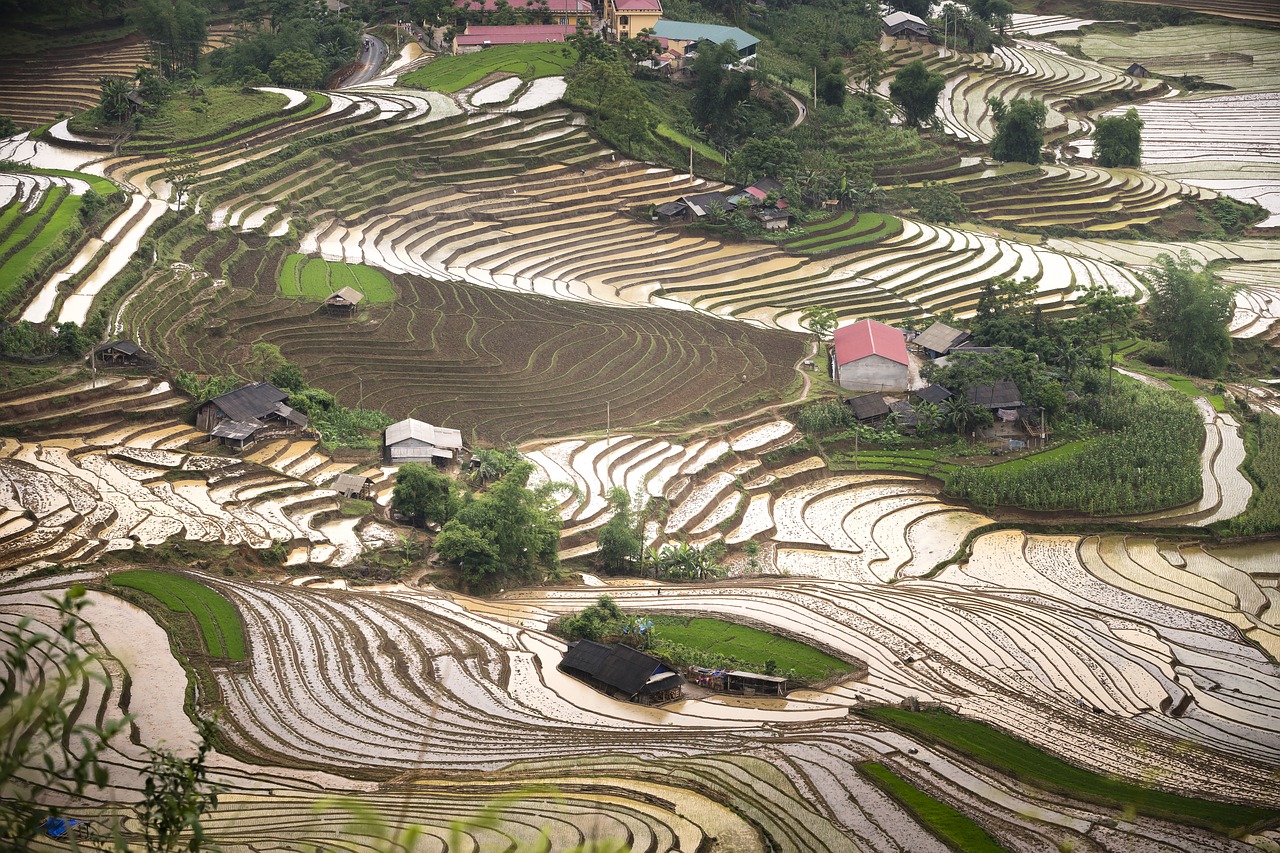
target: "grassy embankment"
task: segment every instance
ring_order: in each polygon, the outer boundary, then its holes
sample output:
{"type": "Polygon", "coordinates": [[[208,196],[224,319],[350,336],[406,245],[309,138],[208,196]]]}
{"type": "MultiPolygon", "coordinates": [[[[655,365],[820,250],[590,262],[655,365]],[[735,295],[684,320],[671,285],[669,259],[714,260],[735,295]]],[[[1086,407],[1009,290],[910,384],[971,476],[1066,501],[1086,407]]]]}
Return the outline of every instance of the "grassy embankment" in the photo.
{"type": "Polygon", "coordinates": [[[780,672],[793,671],[800,680],[815,682],[855,670],[854,666],[808,645],[785,637],[730,622],[708,618],[692,618],[664,615],[651,616],[656,638],[716,656],[735,659],[742,668],[762,673],[771,659],[780,672]]]}
{"type": "Polygon", "coordinates": [[[239,616],[231,602],[219,593],[183,575],[147,570],[132,570],[113,574],[109,578],[112,585],[137,590],[146,594],[174,613],[190,614],[198,626],[207,652],[212,656],[236,661],[245,659],[246,653],[243,627],[239,616]]]}
{"type": "Polygon", "coordinates": [[[364,294],[369,304],[391,303],[395,298],[395,291],[384,273],[362,264],[348,264],[340,262],[330,262],[320,258],[311,258],[295,253],[287,256],[281,269],[279,280],[280,291],[284,296],[301,298],[314,301],[321,301],[344,287],[350,287],[364,294]]]}
{"type": "Polygon", "coordinates": [[[564,75],[576,58],[576,51],[566,44],[537,44],[500,45],[476,52],[442,57],[399,78],[399,84],[411,87],[452,93],[477,83],[488,75],[497,73],[514,74],[526,82],[543,77],[564,75]]]}
{"type": "Polygon", "coordinates": [[[1237,835],[1251,827],[1280,818],[1277,812],[1264,808],[1198,799],[1149,788],[1072,765],[1029,744],[984,724],[939,711],[911,712],[895,708],[882,707],[860,711],[861,715],[964,754],[1001,773],[1046,790],[1121,811],[1129,810],[1146,816],[1204,827],[1222,833],[1237,835]]]}
{"type": "Polygon", "coordinates": [[[859,770],[910,812],[932,832],[953,848],[968,853],[1008,853],[982,827],[954,808],[921,791],[880,763],[869,762],[858,766],[859,770]]]}

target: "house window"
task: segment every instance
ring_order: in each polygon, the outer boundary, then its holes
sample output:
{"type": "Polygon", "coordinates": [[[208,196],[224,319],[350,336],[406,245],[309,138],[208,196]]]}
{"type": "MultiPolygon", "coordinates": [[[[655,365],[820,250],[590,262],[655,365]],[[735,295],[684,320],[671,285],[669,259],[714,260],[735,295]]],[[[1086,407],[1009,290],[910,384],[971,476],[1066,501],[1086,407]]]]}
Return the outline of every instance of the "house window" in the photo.
{"type": "Polygon", "coordinates": [[[566,25],[568,24],[568,20],[567,16],[562,16],[560,19],[559,23],[562,25],[566,25]]]}
{"type": "Polygon", "coordinates": [[[619,16],[619,25],[623,27],[629,26],[629,16],[619,16]]]}

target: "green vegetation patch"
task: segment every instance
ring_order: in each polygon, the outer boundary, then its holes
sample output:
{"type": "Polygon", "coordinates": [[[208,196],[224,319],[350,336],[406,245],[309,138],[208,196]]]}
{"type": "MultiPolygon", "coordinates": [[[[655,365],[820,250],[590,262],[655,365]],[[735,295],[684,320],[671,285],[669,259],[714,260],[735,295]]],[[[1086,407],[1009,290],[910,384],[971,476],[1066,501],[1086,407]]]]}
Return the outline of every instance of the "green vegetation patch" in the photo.
{"type": "Polygon", "coordinates": [[[1220,832],[1236,835],[1248,828],[1280,817],[1280,813],[1264,808],[1197,799],[1151,789],[1075,766],[987,725],[940,711],[914,712],[882,706],[858,712],[864,716],[931,741],[939,742],[1000,772],[1050,791],[1121,810],[1132,809],[1138,813],[1161,819],[1201,826],[1220,832]]]}
{"type": "Polygon", "coordinates": [[[698,154],[707,159],[722,164],[728,163],[723,154],[705,142],[692,138],[664,122],[659,122],[656,128],[657,134],[678,144],[687,150],[691,146],[698,154]]]}
{"type": "Polygon", "coordinates": [[[870,213],[858,214],[846,211],[838,214],[833,218],[802,226],[805,235],[782,244],[789,249],[802,252],[830,251],[874,242],[899,233],[902,227],[900,220],[890,214],[870,213]]]}
{"type": "Polygon", "coordinates": [[[880,763],[869,762],[858,766],[862,772],[906,808],[931,831],[949,845],[966,853],[1007,853],[1006,849],[997,843],[982,827],[954,808],[921,791],[880,763]]]}
{"type": "Polygon", "coordinates": [[[279,284],[282,295],[316,301],[322,301],[333,293],[345,287],[350,287],[364,294],[368,303],[375,304],[389,303],[395,301],[395,292],[390,282],[382,272],[366,265],[327,261],[321,258],[311,258],[298,254],[291,254],[286,257],[280,273],[279,284]]]}
{"type": "MultiPolygon", "coordinates": [[[[202,89],[203,94],[194,98],[179,91],[160,106],[155,116],[145,118],[141,131],[134,138],[135,143],[176,142],[222,136],[234,129],[249,126],[266,118],[279,115],[286,107],[288,98],[280,93],[208,86],[202,89]]],[[[70,128],[92,133],[102,122],[97,109],[82,114],[70,122],[70,128]]]]}
{"type": "Polygon", "coordinates": [[[676,644],[722,657],[732,657],[751,671],[764,672],[769,661],[773,661],[779,672],[793,671],[798,679],[814,682],[854,671],[854,666],[808,645],[785,637],[730,622],[708,618],[688,618],[664,615],[651,616],[656,638],[661,641],[676,644]]]}
{"type": "Polygon", "coordinates": [[[576,51],[568,45],[549,43],[532,44],[499,45],[470,53],[441,57],[421,68],[400,77],[398,82],[402,85],[451,93],[475,84],[490,74],[499,73],[514,74],[527,82],[542,77],[563,75],[576,60],[576,51]]]}
{"type": "Polygon", "coordinates": [[[138,590],[152,597],[173,612],[191,614],[199,626],[207,649],[212,656],[243,661],[246,656],[243,626],[238,613],[230,601],[217,592],[184,575],[147,570],[131,570],[110,575],[112,585],[138,590]]]}
{"type": "Polygon", "coordinates": [[[47,192],[39,207],[20,222],[0,244],[0,258],[4,259],[0,267],[0,304],[5,301],[22,276],[42,254],[81,221],[79,215],[82,197],[68,195],[65,188],[57,187],[47,192]]]}

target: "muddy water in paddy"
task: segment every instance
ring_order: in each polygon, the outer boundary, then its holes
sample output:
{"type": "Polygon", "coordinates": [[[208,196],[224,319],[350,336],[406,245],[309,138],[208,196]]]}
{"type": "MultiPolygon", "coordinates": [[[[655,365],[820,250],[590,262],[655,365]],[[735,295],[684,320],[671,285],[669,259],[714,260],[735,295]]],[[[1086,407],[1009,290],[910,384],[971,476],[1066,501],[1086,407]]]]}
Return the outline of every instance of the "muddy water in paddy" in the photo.
{"type": "Polygon", "coordinates": [[[167,634],[146,611],[127,601],[105,593],[90,591],[86,596],[91,603],[86,612],[103,644],[130,674],[132,681],[130,707],[143,742],[149,745],[163,744],[185,756],[194,754],[189,745],[196,736],[195,727],[183,711],[188,676],[171,652],[167,634]]]}

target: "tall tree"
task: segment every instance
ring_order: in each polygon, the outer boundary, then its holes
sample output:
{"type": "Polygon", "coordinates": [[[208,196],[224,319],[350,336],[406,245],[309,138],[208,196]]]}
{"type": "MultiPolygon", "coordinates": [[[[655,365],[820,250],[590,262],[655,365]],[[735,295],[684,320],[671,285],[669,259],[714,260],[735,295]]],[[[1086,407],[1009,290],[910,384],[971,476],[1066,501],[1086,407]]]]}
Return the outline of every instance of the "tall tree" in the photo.
{"type": "Polygon", "coordinates": [[[992,156],[998,160],[1024,162],[1034,165],[1041,163],[1047,107],[1042,100],[1018,98],[1008,103],[997,97],[992,97],[987,100],[998,128],[991,145],[992,156]]]}
{"type": "Polygon", "coordinates": [[[890,98],[903,109],[906,122],[909,126],[916,127],[931,121],[937,109],[938,98],[945,86],[945,76],[929,70],[922,60],[915,60],[899,71],[890,86],[890,98]]]}
{"type": "Polygon", "coordinates": [[[866,41],[859,44],[850,58],[854,79],[862,81],[869,91],[873,90],[877,87],[884,72],[888,68],[889,58],[875,41],[866,41]]]}
{"type": "Polygon", "coordinates": [[[418,524],[434,523],[445,524],[454,516],[462,503],[458,484],[446,475],[428,466],[417,463],[405,463],[397,472],[392,497],[392,507],[418,524]]]}
{"type": "Polygon", "coordinates": [[[1107,395],[1111,396],[1116,351],[1120,338],[1130,328],[1138,313],[1138,307],[1133,298],[1123,296],[1106,287],[1096,286],[1087,290],[1083,302],[1090,318],[1107,330],[1109,342],[1109,361],[1107,395]]]}
{"type": "Polygon", "coordinates": [[[1220,280],[1185,251],[1176,259],[1166,253],[1157,257],[1151,270],[1141,276],[1152,292],[1148,307],[1154,333],[1167,341],[1172,366],[1198,376],[1212,378],[1222,375],[1233,349],[1228,326],[1234,312],[1233,288],[1220,280]]]}
{"type": "Polygon", "coordinates": [[[641,553],[642,537],[631,497],[623,486],[617,486],[609,491],[608,500],[613,515],[600,529],[598,536],[601,563],[606,571],[625,572],[641,553]]]}
{"type": "Polygon", "coordinates": [[[820,340],[829,338],[835,330],[838,322],[838,316],[834,310],[824,306],[815,305],[804,308],[801,312],[799,318],[800,325],[811,332],[820,340]]]}
{"type": "Polygon", "coordinates": [[[130,115],[132,107],[129,97],[131,87],[129,82],[126,78],[104,76],[99,78],[100,90],[99,110],[104,118],[109,121],[122,121],[130,115]]]}
{"type": "Polygon", "coordinates": [[[1135,109],[1131,108],[1120,116],[1101,117],[1097,120],[1092,138],[1095,146],[1095,158],[1098,165],[1108,167],[1136,167],[1141,165],[1141,132],[1145,124],[1135,109]]]}
{"type": "Polygon", "coordinates": [[[305,50],[293,50],[281,53],[269,65],[268,72],[273,81],[283,86],[299,88],[314,88],[322,83],[326,68],[316,56],[305,50]]]}

